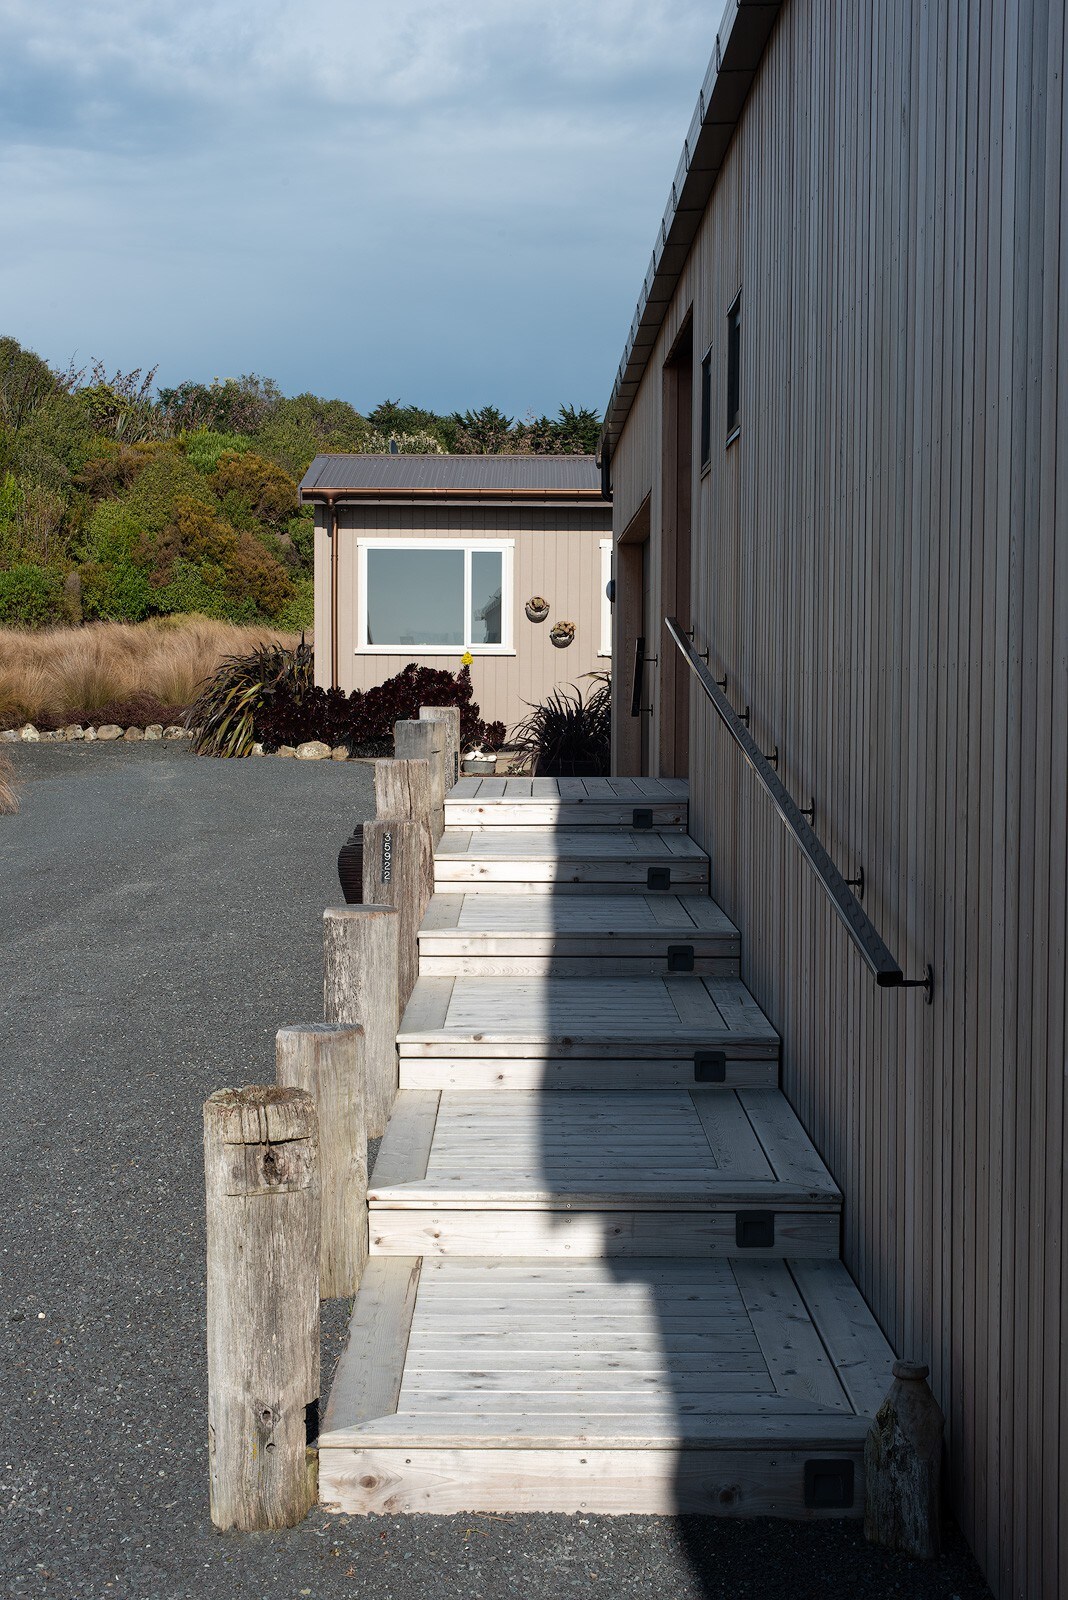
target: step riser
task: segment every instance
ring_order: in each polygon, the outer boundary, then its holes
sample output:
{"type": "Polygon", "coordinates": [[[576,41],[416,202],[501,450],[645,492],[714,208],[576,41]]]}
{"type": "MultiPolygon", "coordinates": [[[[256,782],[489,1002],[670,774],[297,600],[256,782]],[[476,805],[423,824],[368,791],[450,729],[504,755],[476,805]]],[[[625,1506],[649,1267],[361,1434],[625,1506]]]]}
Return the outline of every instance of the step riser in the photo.
{"type": "MultiPolygon", "coordinates": [[[[420,976],[533,976],[588,977],[664,976],[678,970],[669,966],[666,956],[598,958],[551,955],[508,956],[504,955],[420,955],[420,976]]],[[[696,976],[740,976],[739,957],[695,956],[692,968],[686,968],[696,976]]]]}
{"type": "MultiPolygon", "coordinates": [[[[634,807],[630,805],[612,805],[600,804],[555,806],[528,804],[508,806],[480,806],[457,802],[445,802],[445,827],[479,829],[498,827],[513,829],[527,827],[538,828],[619,830],[634,831],[634,807]]],[[[652,820],[651,833],[682,833],[687,830],[688,820],[686,807],[651,807],[652,820]]]]}
{"type": "Polygon", "coordinates": [[[495,1257],[504,1255],[596,1259],[620,1256],[756,1259],[838,1259],[841,1241],[838,1212],[775,1211],[774,1245],[747,1249],[739,1246],[735,1211],[546,1210],[495,1210],[490,1202],[484,1209],[450,1212],[447,1208],[392,1210],[372,1205],[369,1226],[371,1255],[495,1257]]]}
{"type": "MultiPolygon", "coordinates": [[[[661,1088],[692,1089],[696,1081],[693,1060],[663,1059],[627,1060],[511,1059],[452,1056],[437,1058],[401,1058],[399,1089],[460,1091],[474,1093],[490,1090],[582,1090],[599,1092],[661,1088]]],[[[724,1082],[727,1087],[777,1088],[779,1081],[778,1061],[727,1059],[724,1082]]]]}
{"type": "Polygon", "coordinates": [[[435,875],[435,891],[443,893],[490,894],[550,894],[554,893],[617,894],[642,894],[662,892],[666,895],[708,895],[708,872],[698,865],[672,869],[669,880],[660,891],[650,888],[646,866],[632,869],[623,864],[600,866],[594,863],[570,874],[544,862],[534,861],[518,864],[496,863],[491,867],[462,863],[439,863],[435,875]]]}
{"type": "Polygon", "coordinates": [[[319,1449],[319,1497],[324,1510],[348,1514],[542,1512],[562,1514],[764,1516],[815,1519],[860,1517],[864,1505],[863,1440],[860,1436],[836,1447],[833,1460],[853,1462],[852,1505],[828,1510],[806,1506],[804,1465],[827,1450],[824,1441],[811,1452],[755,1448],[746,1450],[432,1449],[319,1449]]]}

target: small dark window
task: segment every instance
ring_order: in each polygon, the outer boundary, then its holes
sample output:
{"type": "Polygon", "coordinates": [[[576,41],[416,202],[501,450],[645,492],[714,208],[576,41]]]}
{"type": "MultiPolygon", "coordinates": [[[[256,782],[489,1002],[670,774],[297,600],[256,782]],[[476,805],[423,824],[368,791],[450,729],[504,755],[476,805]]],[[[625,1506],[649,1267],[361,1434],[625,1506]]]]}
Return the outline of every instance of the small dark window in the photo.
{"type": "Polygon", "coordinates": [[[740,295],[728,311],[727,322],[727,434],[728,443],[740,429],[740,295]]]}
{"type": "Polygon", "coordinates": [[[709,466],[711,458],[711,416],[712,352],[710,347],[701,364],[700,419],[700,457],[702,470],[709,466]]]}

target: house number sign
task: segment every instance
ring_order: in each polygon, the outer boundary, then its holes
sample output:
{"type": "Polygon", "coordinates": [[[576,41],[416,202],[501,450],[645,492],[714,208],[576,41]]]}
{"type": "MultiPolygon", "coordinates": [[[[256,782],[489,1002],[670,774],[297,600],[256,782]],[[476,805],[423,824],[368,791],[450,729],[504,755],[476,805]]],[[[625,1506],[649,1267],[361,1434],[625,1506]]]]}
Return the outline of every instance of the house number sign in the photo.
{"type": "Polygon", "coordinates": [[[381,881],[385,884],[391,882],[392,868],[392,833],[385,830],[382,837],[382,870],[381,881]]]}

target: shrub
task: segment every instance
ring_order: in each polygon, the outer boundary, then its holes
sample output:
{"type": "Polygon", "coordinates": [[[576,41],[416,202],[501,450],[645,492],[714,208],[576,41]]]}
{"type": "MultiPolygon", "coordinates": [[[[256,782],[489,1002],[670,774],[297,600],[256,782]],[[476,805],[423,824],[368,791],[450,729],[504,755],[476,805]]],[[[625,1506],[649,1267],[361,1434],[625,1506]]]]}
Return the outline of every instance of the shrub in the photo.
{"type": "Polygon", "coordinates": [[[197,753],[229,757],[248,755],[258,735],[259,722],[274,699],[280,695],[291,695],[298,700],[312,689],[313,651],[302,639],[294,650],[280,645],[264,645],[247,655],[230,657],[223,661],[200,693],[189,715],[189,724],[198,730],[194,748],[197,753]]]}
{"type": "Polygon", "coordinates": [[[61,574],[52,569],[28,563],[18,563],[0,573],[0,623],[38,628],[61,619],[63,614],[63,579],[61,574]]]}
{"type": "Polygon", "coordinates": [[[280,532],[284,529],[297,508],[297,485],[285,472],[258,454],[230,452],[222,456],[209,482],[222,505],[227,518],[236,528],[253,531],[261,524],[280,532]]]}
{"type": "Polygon", "coordinates": [[[461,712],[461,740],[465,747],[478,743],[487,748],[499,748],[506,734],[502,723],[485,724],[474,701],[469,667],[462,667],[457,674],[410,663],[399,674],[372,688],[347,695],[342,690],[280,685],[273,697],[265,703],[256,718],[256,735],[269,750],[318,738],[332,745],[345,745],[351,752],[382,753],[392,749],[393,724],[399,720],[418,719],[420,705],[457,705],[461,712]]]}
{"type": "Polygon", "coordinates": [[[254,442],[249,436],[235,433],[223,433],[204,428],[182,436],[178,442],[191,463],[203,476],[208,477],[215,473],[221,458],[227,454],[239,455],[252,449],[254,442]]]}
{"type": "Polygon", "coordinates": [[[513,744],[532,758],[534,776],[607,775],[610,764],[610,682],[607,674],[594,672],[595,686],[584,701],[581,689],[572,684],[570,692],[557,688],[543,704],[531,707],[531,714],[513,731],[513,744]]]}
{"type": "Polygon", "coordinates": [[[300,631],[311,630],[314,623],[314,584],[311,577],[295,579],[291,597],[276,615],[277,625],[287,631],[300,631]]]}

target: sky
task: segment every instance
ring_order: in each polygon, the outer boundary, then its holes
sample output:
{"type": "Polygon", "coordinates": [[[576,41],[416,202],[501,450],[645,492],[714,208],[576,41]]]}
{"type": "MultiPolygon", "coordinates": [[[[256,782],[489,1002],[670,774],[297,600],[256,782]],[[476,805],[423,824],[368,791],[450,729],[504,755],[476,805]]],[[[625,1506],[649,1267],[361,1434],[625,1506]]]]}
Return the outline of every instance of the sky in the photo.
{"type": "Polygon", "coordinates": [[[101,359],[109,370],[158,365],[157,384],[260,372],[288,392],[341,396],[365,412],[387,397],[445,412],[493,403],[518,418],[566,403],[605,408],[722,10],[688,0],[471,0],[459,5],[407,0],[0,0],[0,182],[4,219],[0,261],[0,328],[57,365],[101,359]]]}

